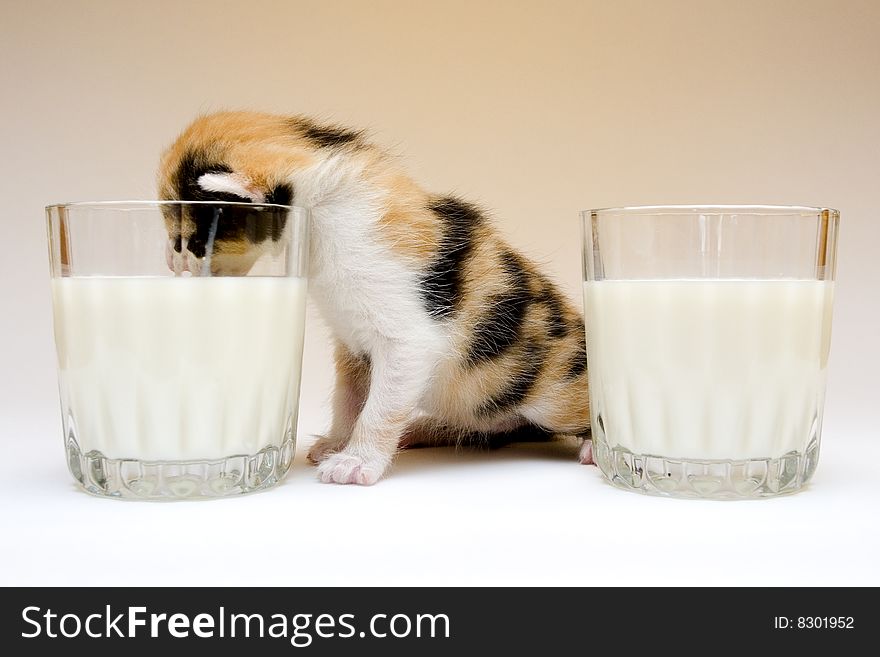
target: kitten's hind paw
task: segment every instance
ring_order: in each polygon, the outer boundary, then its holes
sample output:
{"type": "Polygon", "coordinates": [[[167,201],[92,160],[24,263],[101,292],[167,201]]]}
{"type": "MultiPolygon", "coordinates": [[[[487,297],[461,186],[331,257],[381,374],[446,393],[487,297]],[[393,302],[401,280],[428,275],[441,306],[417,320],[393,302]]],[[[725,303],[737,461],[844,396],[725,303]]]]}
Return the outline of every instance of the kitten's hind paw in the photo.
{"type": "Polygon", "coordinates": [[[592,441],[591,439],[585,439],[580,450],[578,459],[581,464],[590,465],[594,464],[593,456],[592,441]]]}

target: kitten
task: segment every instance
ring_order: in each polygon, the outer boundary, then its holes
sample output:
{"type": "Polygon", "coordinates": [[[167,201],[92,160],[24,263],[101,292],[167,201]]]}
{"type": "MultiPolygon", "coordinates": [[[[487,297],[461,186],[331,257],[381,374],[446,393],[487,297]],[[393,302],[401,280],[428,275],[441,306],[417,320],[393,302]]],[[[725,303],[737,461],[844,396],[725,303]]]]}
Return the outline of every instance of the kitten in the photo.
{"type": "MultiPolygon", "coordinates": [[[[481,439],[531,428],[550,434],[586,434],[589,424],[585,339],[582,317],[536,266],[507,244],[478,207],[456,197],[430,194],[405,174],[388,154],[368,141],[362,132],[317,123],[309,119],[247,112],[224,112],[198,118],[162,156],[158,183],[163,200],[214,200],[293,204],[310,208],[312,219],[309,290],[335,336],[336,379],[331,429],[308,452],[323,482],[374,484],[387,470],[400,446],[481,439]]],[[[246,272],[274,238],[270,235],[218,235],[210,268],[214,274],[246,272]]],[[[205,254],[205,228],[197,217],[169,223],[169,264],[177,270],[199,271],[205,254]]],[[[592,463],[589,439],[581,450],[581,462],[592,463]]]]}

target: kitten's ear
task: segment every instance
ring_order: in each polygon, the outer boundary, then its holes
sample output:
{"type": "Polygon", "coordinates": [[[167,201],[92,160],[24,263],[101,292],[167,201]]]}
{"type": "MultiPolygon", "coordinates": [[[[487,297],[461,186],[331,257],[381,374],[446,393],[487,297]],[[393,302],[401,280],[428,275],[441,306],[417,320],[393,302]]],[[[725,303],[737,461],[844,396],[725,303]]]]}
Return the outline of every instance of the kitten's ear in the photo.
{"type": "Polygon", "coordinates": [[[200,176],[197,181],[200,188],[206,191],[233,195],[239,197],[244,201],[259,203],[265,202],[265,194],[261,191],[246,177],[236,173],[229,173],[218,172],[214,173],[206,173],[200,176]]]}

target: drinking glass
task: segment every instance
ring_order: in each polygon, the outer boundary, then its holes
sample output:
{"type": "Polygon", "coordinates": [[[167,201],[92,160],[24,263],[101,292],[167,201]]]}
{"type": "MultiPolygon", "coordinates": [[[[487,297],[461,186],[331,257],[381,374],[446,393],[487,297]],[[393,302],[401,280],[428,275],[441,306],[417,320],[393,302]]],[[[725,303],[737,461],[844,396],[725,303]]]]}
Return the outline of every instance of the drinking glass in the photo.
{"type": "Polygon", "coordinates": [[[582,212],[585,311],[594,460],[610,482],[620,488],[665,496],[734,499],[776,496],[800,490],[813,476],[819,453],[831,328],[839,213],[829,208],[766,206],[652,206],[594,210],[582,212]]]}
{"type": "Polygon", "coordinates": [[[266,489],[281,481],[289,469],[294,452],[304,326],[308,248],[308,215],[302,208],[267,204],[144,202],[75,203],[49,206],[47,210],[51,280],[64,442],[69,470],[85,491],[99,496],[161,500],[220,497],[266,489]]]}

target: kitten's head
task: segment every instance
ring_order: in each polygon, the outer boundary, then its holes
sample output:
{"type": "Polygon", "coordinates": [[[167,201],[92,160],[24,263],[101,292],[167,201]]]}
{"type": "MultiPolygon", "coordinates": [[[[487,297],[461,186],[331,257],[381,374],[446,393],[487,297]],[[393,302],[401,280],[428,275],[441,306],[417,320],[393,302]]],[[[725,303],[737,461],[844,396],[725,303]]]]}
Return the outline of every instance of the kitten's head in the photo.
{"type": "Polygon", "coordinates": [[[284,232],[287,213],[269,204],[291,205],[295,193],[289,181],[293,172],[309,163],[311,157],[288,118],[248,112],[225,112],[199,118],[185,130],[163,155],[158,174],[158,190],[162,200],[195,201],[204,203],[193,205],[166,205],[163,210],[168,238],[167,254],[169,267],[178,273],[183,271],[200,272],[210,254],[210,272],[216,275],[245,274],[262,254],[276,248],[284,232]],[[218,201],[238,205],[224,205],[218,201]]]}

